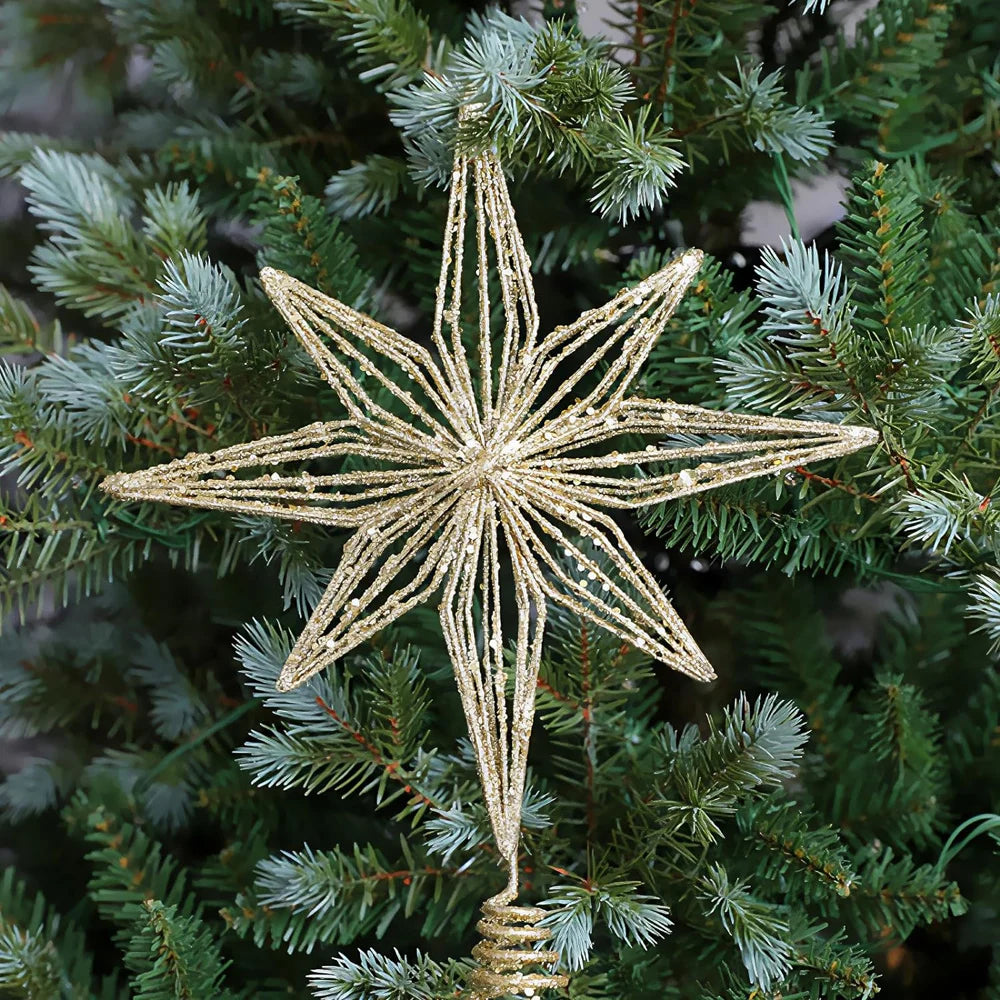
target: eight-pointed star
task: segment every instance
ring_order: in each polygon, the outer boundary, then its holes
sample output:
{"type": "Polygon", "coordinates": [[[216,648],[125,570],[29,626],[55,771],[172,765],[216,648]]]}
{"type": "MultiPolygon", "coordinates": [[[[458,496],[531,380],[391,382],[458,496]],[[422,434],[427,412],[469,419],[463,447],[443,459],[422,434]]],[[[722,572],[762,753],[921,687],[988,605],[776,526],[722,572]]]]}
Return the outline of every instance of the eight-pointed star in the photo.
{"type": "MultiPolygon", "coordinates": [[[[118,499],[155,501],[297,520],[353,530],[330,582],[291,653],[278,682],[282,690],[296,686],[438,592],[441,618],[482,773],[495,798],[520,800],[547,601],[570,609],[686,674],[708,680],[714,671],[609,512],[651,504],[848,453],[876,440],[868,428],[728,413],[630,395],[656,340],[702,261],[700,251],[688,251],[653,276],[540,338],[530,268],[499,163],[490,155],[455,162],[430,350],[275,269],[261,270],[263,286],[339,398],[346,417],[129,474],[111,475],[103,487],[118,499]],[[462,275],[470,256],[477,273],[471,313],[480,344],[472,365],[462,342],[462,275]],[[512,576],[516,610],[514,661],[505,666],[501,590],[512,576]],[[509,742],[503,691],[510,671],[515,678],[509,742]],[[503,328],[494,340],[489,321],[498,286],[503,328]],[[311,474],[303,469],[331,458],[338,464],[311,474]],[[470,193],[475,224],[466,226],[470,193]]],[[[504,858],[517,849],[513,815],[494,802],[490,809],[504,858]]]]}

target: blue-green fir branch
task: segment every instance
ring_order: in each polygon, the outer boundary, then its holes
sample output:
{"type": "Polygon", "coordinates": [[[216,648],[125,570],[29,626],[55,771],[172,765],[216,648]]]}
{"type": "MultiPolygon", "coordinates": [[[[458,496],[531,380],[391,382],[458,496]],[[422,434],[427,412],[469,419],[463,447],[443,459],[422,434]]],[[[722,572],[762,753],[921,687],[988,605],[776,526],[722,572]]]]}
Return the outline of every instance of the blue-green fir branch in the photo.
{"type": "Polygon", "coordinates": [[[657,944],[670,932],[672,926],[668,907],[654,896],[641,892],[639,883],[621,880],[605,879],[597,876],[575,883],[561,883],[552,887],[545,903],[552,910],[541,922],[552,929],[554,947],[559,949],[562,961],[568,969],[575,971],[583,968],[591,956],[596,925],[616,940],[616,947],[631,946],[647,949],[657,944]]]}
{"type": "Polygon", "coordinates": [[[382,89],[393,90],[418,78],[427,67],[432,43],[431,32],[426,20],[408,0],[350,0],[346,4],[335,0],[278,0],[276,7],[295,19],[322,26],[352,53],[363,81],[375,83],[382,89]]]}
{"type": "Polygon", "coordinates": [[[318,1000],[366,1000],[371,997],[405,997],[414,1000],[432,1000],[453,994],[461,985],[468,970],[463,964],[455,962],[439,963],[419,951],[412,956],[404,958],[397,950],[392,957],[370,950],[364,950],[354,959],[345,955],[337,956],[332,963],[319,968],[310,975],[310,984],[318,1000]]]}
{"type": "Polygon", "coordinates": [[[794,953],[787,939],[788,923],[780,908],[754,898],[747,884],[733,881],[721,865],[713,865],[704,876],[701,885],[701,894],[711,913],[716,914],[725,933],[731,937],[739,952],[751,981],[765,990],[788,975],[794,953]]]}
{"type": "Polygon", "coordinates": [[[733,126],[739,125],[740,134],[748,139],[753,148],[762,152],[787,155],[795,160],[807,163],[825,157],[830,149],[833,137],[828,121],[823,121],[816,112],[790,104],[786,101],[780,73],[776,71],[762,78],[762,66],[749,66],[739,63],[735,80],[721,76],[722,96],[711,131],[725,142],[731,138],[733,126]]]}
{"type": "Polygon", "coordinates": [[[650,118],[648,107],[631,119],[621,114],[631,91],[626,72],[606,59],[603,47],[563,22],[549,21],[539,28],[495,11],[471,17],[465,42],[448,55],[435,75],[394,95],[392,120],[401,130],[410,154],[412,172],[420,183],[444,184],[450,174],[451,153],[456,144],[470,154],[488,147],[498,150],[506,161],[517,160],[526,144],[535,143],[544,152],[533,161],[557,172],[593,177],[592,202],[604,217],[625,221],[660,206],[684,162],[669,136],[650,118]],[[489,116],[474,113],[479,108],[490,108],[489,116]],[[459,121],[462,108],[472,111],[459,121]]]}

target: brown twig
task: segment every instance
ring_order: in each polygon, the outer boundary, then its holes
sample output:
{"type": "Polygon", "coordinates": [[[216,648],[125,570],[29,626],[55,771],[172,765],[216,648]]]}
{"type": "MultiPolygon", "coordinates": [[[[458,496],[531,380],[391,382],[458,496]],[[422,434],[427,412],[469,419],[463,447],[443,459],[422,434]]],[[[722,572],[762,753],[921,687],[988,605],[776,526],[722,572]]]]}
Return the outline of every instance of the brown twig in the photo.
{"type": "Polygon", "coordinates": [[[433,799],[413,787],[408,776],[401,768],[401,761],[397,760],[387,761],[377,747],[360,732],[339,715],[322,697],[317,695],[316,703],[347,732],[351,739],[368,752],[376,764],[384,769],[386,775],[403,786],[405,792],[424,804],[440,811],[442,807],[433,799]]]}
{"type": "Polygon", "coordinates": [[[674,58],[674,47],[676,42],[678,23],[681,15],[685,0],[673,0],[670,24],[664,42],[664,66],[660,84],[657,93],[657,100],[661,103],[665,103],[668,81],[674,58]]]}
{"type": "Polygon", "coordinates": [[[588,834],[588,845],[596,835],[595,784],[596,747],[594,743],[592,726],[593,706],[591,680],[591,661],[589,647],[589,638],[586,623],[581,622],[581,648],[580,655],[582,700],[581,709],[583,724],[583,748],[586,772],[586,810],[588,834]]]}
{"type": "Polygon", "coordinates": [[[860,491],[848,483],[831,477],[824,477],[812,472],[802,465],[795,467],[794,471],[808,481],[819,483],[828,487],[841,490],[851,495],[876,503],[880,502],[880,497],[860,491]]]}

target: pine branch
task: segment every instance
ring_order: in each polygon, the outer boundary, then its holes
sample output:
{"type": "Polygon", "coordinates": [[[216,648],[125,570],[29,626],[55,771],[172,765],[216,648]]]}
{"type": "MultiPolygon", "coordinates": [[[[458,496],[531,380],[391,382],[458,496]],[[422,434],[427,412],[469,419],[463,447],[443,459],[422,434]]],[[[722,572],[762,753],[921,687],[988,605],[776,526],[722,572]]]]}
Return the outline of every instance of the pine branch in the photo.
{"type": "Polygon", "coordinates": [[[44,758],[31,758],[24,762],[19,770],[7,776],[0,785],[0,810],[9,822],[16,823],[28,817],[40,814],[55,806],[59,798],[59,769],[50,761],[44,758]]]}
{"type": "Polygon", "coordinates": [[[883,122],[880,138],[884,143],[889,130],[885,122],[903,106],[915,109],[920,103],[918,98],[934,65],[941,56],[952,12],[948,5],[926,0],[887,0],[868,11],[857,26],[852,45],[848,45],[843,28],[839,29],[833,44],[821,49],[818,72],[803,68],[796,82],[796,89],[801,101],[809,100],[826,108],[835,107],[842,116],[883,122]]]}
{"type": "Polygon", "coordinates": [[[945,473],[933,489],[925,489],[917,496],[903,496],[892,509],[897,529],[906,535],[911,542],[919,544],[928,551],[957,564],[975,567],[996,550],[1000,539],[1000,511],[992,506],[988,498],[977,491],[968,480],[945,473]]]}
{"type": "MultiPolygon", "coordinates": [[[[748,291],[737,292],[733,288],[732,273],[713,257],[706,256],[696,279],[685,295],[650,354],[644,374],[644,387],[650,396],[715,408],[724,404],[717,367],[717,358],[724,358],[751,336],[751,319],[759,306],[748,291]]],[[[630,282],[645,279],[668,263],[666,256],[646,249],[631,261],[623,277],[630,282]]]]}
{"type": "Polygon", "coordinates": [[[532,156],[532,164],[547,164],[549,169],[594,178],[593,204],[606,217],[625,221],[659,207],[683,162],[669,138],[649,117],[647,108],[631,119],[620,114],[631,90],[624,71],[607,59],[604,44],[585,38],[564,22],[550,21],[539,29],[497,11],[471,17],[465,42],[444,58],[436,74],[393,95],[392,122],[399,127],[408,146],[414,176],[422,183],[444,184],[450,174],[451,152],[455,144],[471,154],[486,148],[496,148],[507,162],[519,162],[528,140],[542,152],[532,156]],[[466,116],[459,125],[459,110],[468,107],[490,108],[489,116],[466,116]]]}
{"type": "Polygon", "coordinates": [[[668,728],[663,740],[664,797],[656,804],[669,828],[678,831],[684,830],[699,843],[707,844],[723,834],[716,820],[735,811],[739,799],[764,787],[775,785],[791,773],[806,738],[803,719],[791,703],[779,701],[774,695],[752,704],[743,696],[724,713],[721,723],[711,721],[707,738],[699,741],[696,729],[689,727],[679,734],[668,728]]]}
{"type": "Polygon", "coordinates": [[[793,801],[780,801],[775,795],[768,800],[750,804],[740,809],[737,817],[740,829],[749,839],[756,877],[781,884],[788,880],[809,900],[829,901],[832,895],[842,900],[849,897],[856,877],[845,856],[846,849],[837,832],[830,828],[811,828],[816,818],[793,801]]]}
{"type": "Polygon", "coordinates": [[[308,847],[296,852],[287,851],[264,860],[257,866],[254,896],[240,898],[240,909],[224,914],[239,935],[252,931],[258,946],[269,941],[287,950],[311,952],[318,944],[347,943],[373,931],[380,934],[397,916],[410,915],[441,897],[448,886],[451,898],[436,914],[427,914],[426,926],[443,932],[447,923],[452,934],[472,915],[466,907],[464,917],[454,910],[455,897],[464,891],[460,882],[469,870],[434,866],[401,836],[399,858],[392,862],[373,846],[355,845],[352,850],[315,851],[308,847]]]}
{"type": "Polygon", "coordinates": [[[276,7],[296,19],[321,25],[331,30],[331,35],[344,43],[351,43],[349,49],[360,71],[362,81],[377,83],[380,89],[394,90],[418,78],[428,67],[432,38],[427,22],[408,0],[350,0],[346,3],[335,0],[277,0],[276,7]]]}
{"type": "Polygon", "coordinates": [[[376,214],[385,214],[397,199],[406,183],[406,163],[400,160],[374,153],[363,161],[341,171],[331,177],[325,189],[325,193],[333,210],[342,218],[351,219],[376,214]]]}
{"type": "Polygon", "coordinates": [[[176,906],[166,906],[157,900],[143,901],[145,913],[137,922],[124,957],[125,966],[132,972],[132,984],[136,1000],[197,1000],[208,997],[230,1000],[233,995],[222,987],[222,980],[227,964],[221,958],[218,947],[209,929],[193,916],[184,917],[178,915],[176,906]]]}
{"type": "Polygon", "coordinates": [[[903,171],[876,161],[868,168],[867,175],[859,175],[849,197],[847,216],[839,225],[843,258],[853,263],[857,286],[853,299],[856,305],[855,320],[859,326],[878,335],[885,329],[918,325],[924,317],[928,295],[926,254],[922,251],[924,235],[919,224],[919,211],[914,194],[903,171]]]}
{"type": "Polygon", "coordinates": [[[720,76],[721,102],[715,113],[715,120],[707,129],[709,133],[721,139],[725,148],[736,127],[755,149],[767,153],[786,154],[793,159],[806,163],[824,158],[829,152],[832,140],[830,121],[824,121],[812,110],[791,105],[785,102],[779,71],[774,72],[762,78],[763,67],[737,63],[737,79],[720,76]]]}
{"type": "Polygon", "coordinates": [[[268,787],[303,787],[308,793],[336,789],[347,795],[372,791],[382,806],[402,798],[401,812],[417,818],[429,807],[437,811],[445,809],[443,776],[434,773],[434,758],[423,750],[424,722],[428,706],[427,692],[417,672],[417,658],[407,653],[367,658],[368,690],[376,696],[362,699],[352,688],[352,676],[348,672],[340,679],[328,674],[323,681],[276,698],[264,679],[284,661],[282,656],[275,666],[274,653],[286,647],[287,637],[257,626],[250,641],[242,640],[239,651],[248,669],[263,682],[257,690],[296,721],[292,725],[273,726],[255,734],[238,752],[240,765],[252,774],[256,783],[268,787]],[[295,710],[308,704],[307,716],[295,710]]]}
{"type": "Polygon", "coordinates": [[[53,910],[40,893],[32,895],[12,867],[8,867],[0,879],[0,989],[10,995],[35,1000],[58,996],[81,1000],[91,1000],[92,969],[84,935],[78,927],[53,910]]]}
{"type": "Polygon", "coordinates": [[[453,995],[463,981],[467,970],[459,963],[440,964],[418,951],[412,959],[405,959],[396,951],[393,958],[369,950],[360,952],[356,960],[339,955],[332,964],[317,969],[310,977],[310,983],[318,1000],[365,1000],[371,996],[406,997],[415,1000],[435,1000],[453,995]]]}
{"type": "Polygon", "coordinates": [[[812,981],[812,992],[816,992],[818,986],[820,996],[849,997],[859,1000],[868,1000],[880,991],[873,963],[860,946],[844,946],[842,933],[837,933],[829,937],[825,936],[826,928],[816,928],[805,939],[805,943],[795,951],[793,958],[796,969],[805,971],[812,981]]]}
{"type": "Polygon", "coordinates": [[[674,146],[674,141],[659,128],[655,120],[649,121],[649,107],[645,106],[634,121],[626,118],[609,121],[597,136],[610,152],[602,154],[604,168],[596,176],[591,202],[604,219],[613,219],[623,225],[660,207],[667,191],[675,185],[675,177],[686,165],[674,146]]]}
{"type": "Polygon", "coordinates": [[[858,352],[854,327],[855,311],[840,267],[827,256],[821,263],[816,250],[797,242],[782,246],[783,257],[766,247],[758,274],[758,293],[764,303],[762,331],[777,349],[752,343],[738,348],[720,366],[731,397],[760,408],[789,408],[793,406],[839,410],[864,401],[848,365],[858,352]]]}
{"type": "Polygon", "coordinates": [[[970,592],[969,616],[979,620],[978,630],[985,632],[992,644],[993,652],[1000,648],[1000,580],[989,574],[982,574],[975,577],[970,592]]]}
{"type": "Polygon", "coordinates": [[[856,863],[859,879],[853,891],[859,905],[855,913],[874,934],[897,935],[899,940],[905,939],[918,924],[935,922],[965,912],[968,906],[956,883],[947,880],[943,874],[931,865],[917,866],[911,859],[904,857],[894,860],[892,849],[860,850],[856,863]]]}
{"type": "Polygon", "coordinates": [[[150,717],[158,736],[166,741],[177,740],[206,719],[208,711],[201,694],[179,667],[167,645],[155,642],[150,636],[142,636],[138,641],[128,678],[148,690],[151,701],[150,717]]]}
{"type": "Polygon", "coordinates": [[[86,315],[114,319],[155,294],[156,258],[129,223],[133,202],[109,164],[93,156],[42,151],[37,152],[30,163],[20,170],[19,179],[28,191],[28,209],[41,220],[39,228],[52,234],[48,243],[36,249],[31,270],[39,286],[55,295],[57,299],[80,310],[86,315]]]}
{"type": "Polygon", "coordinates": [[[61,354],[65,346],[63,334],[58,319],[44,324],[39,322],[31,308],[25,303],[17,299],[4,287],[0,284],[0,354],[18,354],[40,352],[46,354],[61,354]]]}
{"type": "Polygon", "coordinates": [[[653,947],[669,933],[672,927],[668,907],[655,897],[638,891],[641,883],[614,879],[610,874],[597,872],[578,883],[563,883],[552,886],[545,905],[552,910],[541,922],[552,929],[554,947],[559,950],[562,964],[571,971],[577,971],[585,967],[591,957],[595,926],[599,926],[613,941],[612,948],[619,948],[631,946],[646,949],[653,947]]]}
{"type": "Polygon", "coordinates": [[[988,295],[983,302],[975,302],[969,307],[967,317],[960,326],[969,340],[971,350],[978,373],[993,395],[1000,383],[1000,296],[988,295]]]}
{"type": "Polygon", "coordinates": [[[60,964],[50,942],[38,939],[16,927],[0,922],[0,987],[14,995],[33,999],[60,995],[62,989],[62,978],[60,964]]]}
{"type": "Polygon", "coordinates": [[[146,901],[153,899],[172,909],[175,917],[188,918],[198,914],[199,905],[187,885],[187,873],[180,868],[178,860],[166,852],[162,846],[131,824],[125,822],[101,805],[89,812],[86,800],[80,797],[73,803],[72,812],[84,822],[86,839],[95,846],[86,858],[95,866],[87,890],[103,917],[119,927],[118,939],[127,942],[133,923],[146,919],[146,901]]]}
{"type": "Polygon", "coordinates": [[[6,523],[0,522],[0,547],[7,568],[0,575],[0,610],[5,615],[15,613],[23,624],[34,610],[53,600],[61,608],[101,591],[112,580],[126,576],[136,565],[141,547],[136,542],[114,537],[103,537],[95,525],[75,518],[57,519],[51,507],[36,521],[31,516],[39,511],[31,508],[27,511],[1,515],[6,523]]]}
{"type": "Polygon", "coordinates": [[[300,616],[304,618],[320,599],[331,571],[319,562],[319,554],[323,533],[308,524],[297,524],[270,518],[240,516],[234,520],[241,534],[237,545],[253,550],[248,561],[252,564],[259,560],[269,565],[276,564],[278,580],[282,588],[283,605],[286,609],[293,605],[300,616]]]}
{"type": "Polygon", "coordinates": [[[732,882],[722,865],[711,866],[701,881],[702,898],[710,907],[710,912],[717,913],[723,929],[732,939],[739,951],[748,974],[754,984],[766,989],[785,978],[791,968],[793,953],[786,939],[788,927],[778,908],[755,899],[748,891],[748,885],[732,882]]]}
{"type": "Polygon", "coordinates": [[[258,254],[258,264],[284,270],[310,285],[356,308],[361,307],[367,297],[369,280],[360,266],[355,243],[324,210],[319,199],[303,193],[296,179],[277,175],[264,167],[256,176],[258,195],[252,210],[254,219],[262,226],[261,243],[262,249],[258,254]]]}
{"type": "Polygon", "coordinates": [[[864,718],[871,734],[871,748],[876,759],[889,760],[897,766],[901,775],[911,772],[918,774],[941,770],[939,717],[928,709],[925,698],[915,685],[904,683],[902,675],[884,672],[876,676],[873,708],[864,718]]]}

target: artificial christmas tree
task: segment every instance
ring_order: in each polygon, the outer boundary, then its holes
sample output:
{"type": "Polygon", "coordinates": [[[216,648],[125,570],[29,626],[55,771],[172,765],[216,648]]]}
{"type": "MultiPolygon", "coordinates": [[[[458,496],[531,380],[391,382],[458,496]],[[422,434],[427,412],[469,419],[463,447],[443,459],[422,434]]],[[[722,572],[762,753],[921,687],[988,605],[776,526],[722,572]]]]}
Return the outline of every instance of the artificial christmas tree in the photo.
{"type": "MultiPolygon", "coordinates": [[[[102,479],[346,418],[255,279],[268,266],[428,343],[452,156],[497,157],[508,169],[542,313],[556,324],[646,281],[687,244],[709,252],[639,371],[642,398],[710,409],[724,425],[733,409],[869,428],[877,448],[825,465],[801,459],[772,478],[692,493],[615,517],[614,529],[670,591],[683,621],[720,676],[698,690],[564,600],[550,606],[535,692],[539,716],[521,804],[519,875],[524,894],[540,904],[575,997],[852,996],[988,995],[995,928],[996,737],[1000,700],[990,642],[998,633],[995,514],[998,232],[992,203],[999,22],[987,3],[880,2],[851,27],[852,4],[733,5],[667,0],[619,7],[629,49],[615,57],[566,18],[537,22],[442,2],[46,2],[6,4],[2,17],[11,57],[0,84],[17,94],[68,65],[94,105],[66,134],[5,133],[0,166],[19,181],[40,227],[28,271],[10,270],[2,334],[16,361],[3,371],[0,424],[10,488],[3,516],[6,563],[0,594],[25,623],[3,633],[3,728],[26,755],[1,787],[13,865],[0,887],[0,985],[22,996],[453,996],[466,978],[479,901],[497,889],[497,857],[437,615],[413,609],[293,691],[275,691],[282,664],[351,542],[308,520],[110,502],[96,487],[102,479]],[[796,229],[793,183],[824,166],[853,176],[843,220],[812,248],[793,240],[763,252],[751,282],[738,265],[739,214],[752,199],[778,196],[796,229]]],[[[596,332],[594,367],[583,366],[578,393],[584,399],[617,362],[612,333],[596,332]]],[[[388,413],[396,403],[374,368],[358,361],[348,374],[388,413]]],[[[452,327],[470,358],[479,324],[475,310],[452,327]]],[[[575,583],[573,567],[543,582],[564,599],[575,583]]],[[[487,302],[503,301],[504,276],[487,267],[487,302]]],[[[499,359],[505,316],[489,310],[499,359]]],[[[331,475],[365,474],[350,461],[331,475]]]]}

